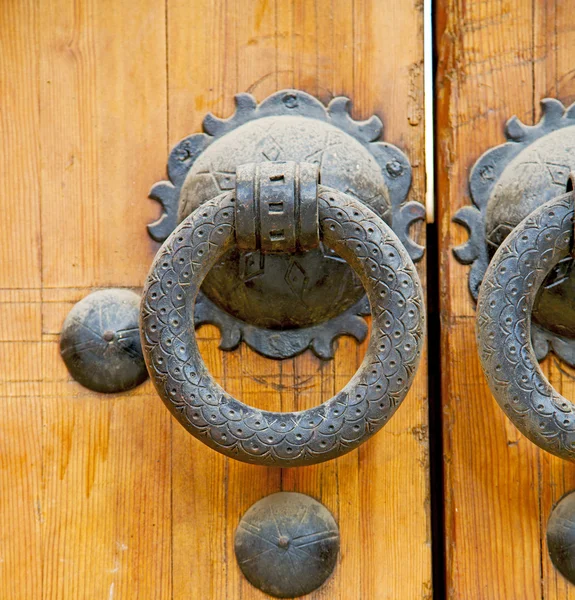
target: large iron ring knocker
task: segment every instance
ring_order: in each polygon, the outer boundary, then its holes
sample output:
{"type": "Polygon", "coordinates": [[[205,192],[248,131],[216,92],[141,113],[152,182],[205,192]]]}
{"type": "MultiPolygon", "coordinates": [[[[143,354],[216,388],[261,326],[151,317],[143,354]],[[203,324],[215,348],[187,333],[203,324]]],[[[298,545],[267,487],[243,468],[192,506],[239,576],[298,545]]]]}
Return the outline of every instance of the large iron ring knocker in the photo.
{"type": "MultiPolygon", "coordinates": [[[[235,192],[225,193],[205,203],[191,214],[173,231],[156,256],[144,289],[141,311],[141,335],[146,364],[157,391],[174,416],[193,435],[217,451],[244,462],[287,467],[313,464],[335,458],[354,449],[378,431],[394,413],[408,392],[420,359],[424,337],[424,303],[420,281],[409,255],[393,231],[369,208],[349,195],[320,185],[316,197],[316,232],[329,247],[348,262],[360,277],[369,298],[373,320],[368,350],[359,370],[343,390],[318,407],[294,413],[269,412],[248,406],[235,399],[216,383],[202,360],[194,332],[194,302],[204,278],[219,258],[236,243],[236,226],[241,220],[244,236],[247,225],[235,192]]],[[[267,239],[274,238],[271,229],[267,239]]]]}
{"type": "Polygon", "coordinates": [[[573,244],[574,196],[570,193],[547,202],[534,211],[517,226],[502,243],[493,258],[482,282],[478,299],[477,333],[481,363],[493,395],[508,416],[523,434],[543,449],[564,459],[575,460],[575,405],[556,391],[543,374],[534,352],[531,340],[531,314],[540,286],[556,264],[572,252],[573,244]]]}

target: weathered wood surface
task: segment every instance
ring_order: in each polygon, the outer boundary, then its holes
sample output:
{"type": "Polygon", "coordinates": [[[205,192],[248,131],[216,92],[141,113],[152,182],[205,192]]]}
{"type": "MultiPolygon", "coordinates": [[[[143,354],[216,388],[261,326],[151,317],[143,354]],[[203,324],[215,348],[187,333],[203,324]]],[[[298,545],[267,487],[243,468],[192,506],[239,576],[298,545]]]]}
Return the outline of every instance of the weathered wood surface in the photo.
{"type": "MultiPolygon", "coordinates": [[[[457,210],[470,202],[466,183],[473,163],[488,148],[504,142],[503,125],[513,114],[529,125],[539,119],[539,100],[550,95],[570,105],[575,99],[575,27],[572,16],[575,3],[558,1],[440,0],[436,5],[435,23],[438,56],[437,101],[437,159],[440,242],[442,341],[442,390],[445,455],[446,567],[448,598],[469,599],[538,599],[575,598],[575,588],[566,584],[549,562],[545,540],[546,521],[552,507],[565,491],[575,488],[575,467],[540,451],[514,429],[491,396],[479,365],[474,334],[474,307],[467,288],[468,268],[456,263],[451,249],[466,240],[466,230],[450,221],[457,210]]],[[[571,399],[575,394],[575,375],[552,358],[545,363],[546,372],[556,388],[571,399]]]]}
{"type": "MultiPolygon", "coordinates": [[[[2,203],[7,235],[0,247],[0,551],[0,598],[262,598],[242,577],[233,557],[233,532],[241,514],[259,497],[279,489],[303,491],[323,501],[339,520],[343,548],[334,576],[314,598],[431,598],[427,430],[427,376],[424,360],[411,394],[389,425],[366,446],[336,461],[308,468],[281,471],[244,465],[221,457],[190,437],[171,418],[149,383],[123,395],[103,396],[86,391],[70,379],[58,354],[58,333],[70,306],[95,288],[113,286],[140,288],[156,248],[144,229],[158,214],[158,205],[146,198],[150,185],[163,177],[168,148],[183,136],[200,129],[202,116],[210,110],[223,117],[233,112],[233,94],[249,90],[260,100],[273,91],[294,85],[326,100],[339,93],[353,97],[356,119],[378,113],[385,121],[385,138],[405,149],[415,169],[411,199],[423,200],[422,41],[422,6],[385,0],[352,3],[342,0],[307,2],[169,0],[165,3],[95,0],[42,2],[7,0],[0,5],[1,175],[2,203]]],[[[217,348],[217,330],[201,329],[201,348],[211,368],[229,390],[255,405],[287,410],[311,406],[328,397],[352,376],[365,349],[342,338],[335,361],[323,363],[309,354],[281,363],[261,358],[245,348],[223,355],[217,348]]]]}

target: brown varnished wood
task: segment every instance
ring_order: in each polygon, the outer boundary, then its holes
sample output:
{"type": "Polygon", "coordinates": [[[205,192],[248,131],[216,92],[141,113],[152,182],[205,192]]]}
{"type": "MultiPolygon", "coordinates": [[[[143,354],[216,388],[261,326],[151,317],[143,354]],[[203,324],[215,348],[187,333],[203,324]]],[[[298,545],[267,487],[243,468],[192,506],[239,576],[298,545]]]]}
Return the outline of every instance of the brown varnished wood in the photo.
{"type": "Polygon", "coordinates": [[[141,232],[155,211],[141,200],[150,185],[145,172],[165,157],[165,147],[155,147],[158,132],[166,129],[164,36],[154,23],[164,20],[164,9],[152,2],[140,6],[148,16],[144,23],[133,19],[133,9],[126,3],[7,2],[2,4],[2,140],[4,160],[1,180],[4,213],[8,220],[0,271],[2,308],[1,327],[2,466],[0,598],[51,598],[170,597],[170,524],[169,418],[146,387],[120,397],[104,397],[88,393],[70,380],[58,356],[58,337],[62,320],[72,304],[98,285],[140,285],[149,261],[150,245],[141,232]],[[145,99],[157,91],[156,104],[145,99]]]}
{"type": "MultiPolygon", "coordinates": [[[[467,268],[456,262],[450,249],[466,240],[467,232],[450,221],[456,210],[469,203],[467,180],[471,166],[486,149],[503,142],[503,123],[514,114],[527,124],[539,120],[539,100],[545,96],[557,97],[567,105],[575,100],[575,86],[571,71],[575,54],[575,31],[567,13],[574,8],[571,2],[537,2],[517,0],[510,2],[441,0],[436,11],[436,42],[439,56],[437,86],[437,126],[438,220],[440,239],[442,342],[442,389],[445,459],[446,567],[448,598],[474,599],[499,598],[543,599],[575,598],[575,588],[566,584],[550,564],[545,543],[546,520],[552,507],[562,494],[575,487],[574,467],[542,452],[519,434],[493,400],[482,373],[477,356],[474,329],[474,307],[467,288],[467,268]]],[[[552,358],[544,363],[545,372],[557,389],[570,398],[575,391],[574,374],[552,358]]]]}
{"type": "MultiPolygon", "coordinates": [[[[225,117],[233,112],[233,94],[249,90],[259,101],[278,89],[295,86],[327,100],[341,93],[353,98],[356,119],[379,113],[385,124],[385,138],[407,152],[415,169],[411,199],[422,200],[424,183],[422,102],[422,6],[388,1],[292,1],[250,0],[139,2],[92,0],[37,2],[8,0],[1,5],[0,70],[3,107],[0,117],[3,157],[1,185],[8,236],[0,247],[0,399],[2,411],[0,445],[0,598],[262,598],[245,580],[234,562],[233,533],[241,515],[255,500],[280,489],[305,492],[322,501],[335,515],[342,531],[342,552],[333,577],[312,598],[431,598],[427,429],[427,376],[425,359],[406,402],[385,429],[361,449],[333,462],[301,469],[264,469],[225,459],[189,436],[170,416],[149,383],[122,395],[102,396],[83,389],[70,378],[58,355],[58,335],[70,306],[97,287],[115,286],[140,289],[157,246],[150,241],[144,227],[158,215],[158,205],[146,199],[150,185],[163,177],[168,150],[180,137],[199,130],[206,111],[225,117]]],[[[330,396],[354,374],[366,349],[348,338],[339,341],[335,361],[322,362],[310,353],[282,362],[265,359],[243,346],[233,354],[218,351],[218,330],[206,326],[199,331],[202,352],[211,369],[228,390],[249,403],[275,410],[307,409],[330,396]]]]}

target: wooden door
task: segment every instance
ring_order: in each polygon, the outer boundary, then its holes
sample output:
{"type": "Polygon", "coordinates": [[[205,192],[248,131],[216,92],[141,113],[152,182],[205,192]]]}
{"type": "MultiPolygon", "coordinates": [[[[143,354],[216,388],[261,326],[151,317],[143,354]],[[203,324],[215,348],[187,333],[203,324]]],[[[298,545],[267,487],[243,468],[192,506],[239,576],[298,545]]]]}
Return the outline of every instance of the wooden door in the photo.
{"type": "MultiPolygon", "coordinates": [[[[558,98],[567,106],[575,100],[575,29],[572,16],[575,5],[572,1],[492,0],[467,1],[439,0],[435,14],[435,40],[438,57],[436,92],[437,112],[437,187],[440,266],[443,432],[445,476],[446,574],[447,598],[542,600],[575,598],[575,589],[555,571],[548,557],[545,535],[547,519],[554,503],[566,492],[575,488],[575,467],[542,451],[517,432],[492,397],[480,368],[474,333],[475,310],[467,286],[468,267],[458,264],[451,249],[466,240],[468,233],[450,220],[459,208],[470,203],[467,182],[471,166],[486,149],[504,142],[503,125],[513,114],[529,125],[540,120],[539,100],[548,97],[558,98]]],[[[544,362],[544,371],[554,387],[571,400],[575,392],[574,372],[552,356],[544,362]]]]}
{"type": "MultiPolygon", "coordinates": [[[[405,150],[414,168],[410,199],[424,200],[422,4],[387,0],[283,0],[140,0],[5,0],[0,3],[0,136],[3,156],[0,178],[5,233],[0,257],[0,599],[263,598],[242,576],[233,554],[233,532],[244,511],[259,498],[279,490],[298,490],[319,499],[333,512],[340,526],[342,546],[335,573],[313,598],[414,599],[431,597],[430,505],[428,479],[427,371],[424,359],[409,396],[386,428],[358,450],[325,465],[283,470],[245,465],[225,458],[193,439],[173,420],[149,382],[126,394],[104,395],[89,392],[70,378],[59,355],[58,341],[63,321],[73,304],[98,287],[124,287],[139,291],[158,246],[150,241],[145,226],[158,216],[158,205],[146,198],[151,185],[164,177],[167,152],[183,136],[199,131],[206,111],[225,117],[233,112],[233,94],[248,91],[261,100],[274,91],[295,86],[326,101],[340,93],[353,98],[355,119],[378,114],[385,124],[385,139],[405,150]]],[[[366,348],[342,337],[334,361],[323,362],[308,353],[282,362],[265,359],[244,347],[230,354],[219,351],[217,330],[206,326],[200,330],[202,351],[211,369],[228,390],[246,402],[270,409],[294,410],[316,405],[346,383],[358,366],[366,348]]],[[[414,235],[423,243],[422,227],[414,235]]]]}

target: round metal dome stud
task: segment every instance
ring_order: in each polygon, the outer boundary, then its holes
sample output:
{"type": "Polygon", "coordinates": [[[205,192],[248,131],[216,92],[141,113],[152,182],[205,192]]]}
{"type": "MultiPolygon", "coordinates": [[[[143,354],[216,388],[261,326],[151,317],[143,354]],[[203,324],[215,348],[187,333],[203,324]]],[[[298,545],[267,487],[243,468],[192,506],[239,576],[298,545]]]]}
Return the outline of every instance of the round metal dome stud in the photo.
{"type": "Polygon", "coordinates": [[[126,391],[137,386],[147,378],[147,371],[143,357],[138,327],[140,298],[136,293],[123,289],[107,289],[92,293],[76,304],[69,313],[64,323],[60,340],[60,352],[68,370],[74,379],[88,389],[99,392],[114,393],[126,391]]]}
{"type": "Polygon", "coordinates": [[[336,564],[340,543],[338,526],[332,514],[323,504],[304,494],[289,492],[280,492],[265,497],[251,506],[241,519],[235,534],[235,554],[241,570],[250,583],[267,594],[281,598],[291,598],[303,596],[318,588],[329,578],[336,564]]]}
{"type": "Polygon", "coordinates": [[[548,521],[547,528],[547,541],[549,553],[552,563],[563,576],[570,582],[575,585],[575,492],[571,492],[562,497],[553,510],[548,521]]]}

